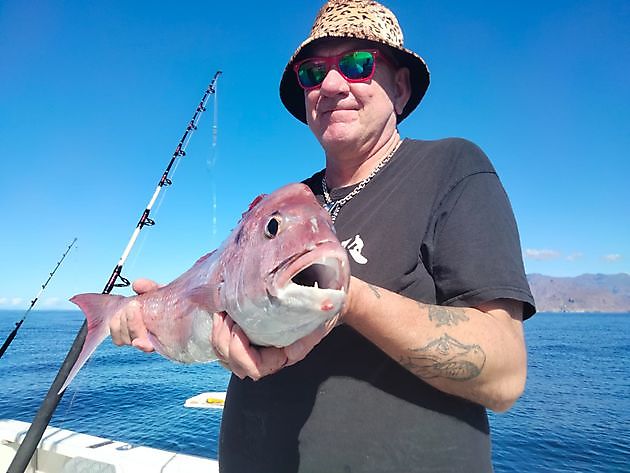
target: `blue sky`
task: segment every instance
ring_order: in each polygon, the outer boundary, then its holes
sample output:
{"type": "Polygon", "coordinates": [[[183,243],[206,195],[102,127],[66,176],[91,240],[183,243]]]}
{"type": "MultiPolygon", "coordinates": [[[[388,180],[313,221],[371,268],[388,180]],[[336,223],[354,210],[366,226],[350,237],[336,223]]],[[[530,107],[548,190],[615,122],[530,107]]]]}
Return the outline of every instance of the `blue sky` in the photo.
{"type": "MultiPolygon", "coordinates": [[[[129,279],[146,276],[168,283],[225,238],[253,196],[301,179],[323,167],[323,154],[308,129],[285,111],[278,98],[278,82],[287,60],[308,32],[321,1],[231,2],[199,1],[7,1],[0,2],[0,140],[3,156],[0,177],[0,308],[26,308],[74,236],[79,240],[41,298],[37,308],[71,308],[66,299],[79,292],[101,292],[208,83],[219,68],[224,72],[218,82],[217,144],[212,144],[213,99],[172,180],[152,214],[158,225],[144,230],[123,271],[129,279]]],[[[519,226],[527,271],[557,276],[630,272],[629,152],[630,146],[630,4],[626,1],[538,1],[526,2],[390,0],[385,4],[397,13],[405,34],[406,45],[424,57],[432,73],[432,83],[422,105],[400,126],[401,135],[425,140],[458,135],[475,141],[490,156],[510,196],[519,226]]]]}

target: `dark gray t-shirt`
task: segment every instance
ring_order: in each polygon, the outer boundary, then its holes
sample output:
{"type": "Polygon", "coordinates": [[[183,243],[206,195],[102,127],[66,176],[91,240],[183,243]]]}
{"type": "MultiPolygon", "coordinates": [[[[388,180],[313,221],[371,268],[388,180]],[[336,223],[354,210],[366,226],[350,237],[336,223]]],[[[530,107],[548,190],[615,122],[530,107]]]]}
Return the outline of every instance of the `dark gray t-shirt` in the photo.
{"type": "MultiPolygon", "coordinates": [[[[349,327],[341,326],[334,329],[303,361],[257,382],[231,377],[221,430],[219,456],[222,473],[344,472],[492,472],[490,439],[486,410],[481,406],[437,390],[410,373],[349,327]]],[[[349,252],[352,275],[371,283],[425,303],[469,307],[502,297],[525,302],[525,318],[534,314],[534,304],[524,272],[517,229],[507,196],[490,162],[479,148],[464,139],[432,141],[405,140],[391,160],[366,187],[342,208],[336,220],[337,235],[349,252]]],[[[305,181],[322,200],[321,171],[305,181]]],[[[332,190],[331,197],[337,200],[352,191],[354,187],[332,190]]]]}

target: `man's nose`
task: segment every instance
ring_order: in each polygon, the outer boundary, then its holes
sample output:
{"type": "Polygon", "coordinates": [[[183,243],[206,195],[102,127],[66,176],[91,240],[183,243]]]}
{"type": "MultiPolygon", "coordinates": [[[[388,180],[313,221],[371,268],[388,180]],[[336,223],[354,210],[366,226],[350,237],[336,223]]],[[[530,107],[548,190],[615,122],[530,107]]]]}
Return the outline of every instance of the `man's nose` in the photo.
{"type": "Polygon", "coordinates": [[[347,93],[349,90],[349,84],[341,74],[335,67],[331,67],[324,79],[320,87],[320,93],[329,96],[333,96],[340,93],[347,93]]]}

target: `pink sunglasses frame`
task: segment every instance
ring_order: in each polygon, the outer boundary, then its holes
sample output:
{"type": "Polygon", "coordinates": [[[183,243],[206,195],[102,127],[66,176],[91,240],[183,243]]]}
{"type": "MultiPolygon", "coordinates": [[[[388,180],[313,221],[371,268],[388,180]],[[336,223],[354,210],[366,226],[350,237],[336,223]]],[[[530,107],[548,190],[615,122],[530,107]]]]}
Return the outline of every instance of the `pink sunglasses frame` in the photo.
{"type": "Polygon", "coordinates": [[[311,87],[304,87],[300,80],[298,70],[302,64],[313,61],[325,63],[327,70],[323,80],[333,68],[348,82],[355,83],[369,82],[374,76],[376,69],[376,60],[381,59],[391,65],[390,61],[378,49],[352,49],[336,55],[327,57],[323,56],[315,56],[304,59],[294,64],[293,69],[296,74],[296,78],[299,86],[306,91],[314,90],[320,87],[323,82],[311,87]],[[356,52],[368,52],[372,54],[374,58],[374,65],[370,74],[368,77],[356,79],[349,78],[339,69],[339,62],[342,57],[356,52]]]}

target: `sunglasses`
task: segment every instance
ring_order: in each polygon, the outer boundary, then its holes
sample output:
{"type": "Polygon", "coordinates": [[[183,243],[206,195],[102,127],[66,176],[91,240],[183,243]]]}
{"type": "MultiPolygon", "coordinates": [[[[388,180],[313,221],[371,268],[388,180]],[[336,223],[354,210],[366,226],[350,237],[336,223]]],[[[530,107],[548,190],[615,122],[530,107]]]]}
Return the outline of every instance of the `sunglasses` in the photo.
{"type": "MultiPolygon", "coordinates": [[[[371,80],[375,71],[375,59],[379,54],[379,50],[359,50],[355,51],[345,52],[335,56],[327,57],[313,57],[305,59],[296,63],[293,68],[296,73],[299,85],[304,89],[308,91],[319,87],[324,80],[331,68],[335,68],[342,76],[346,81],[354,83],[361,82],[367,82],[371,80]]],[[[386,59],[383,55],[379,55],[382,59],[386,59]]]]}

